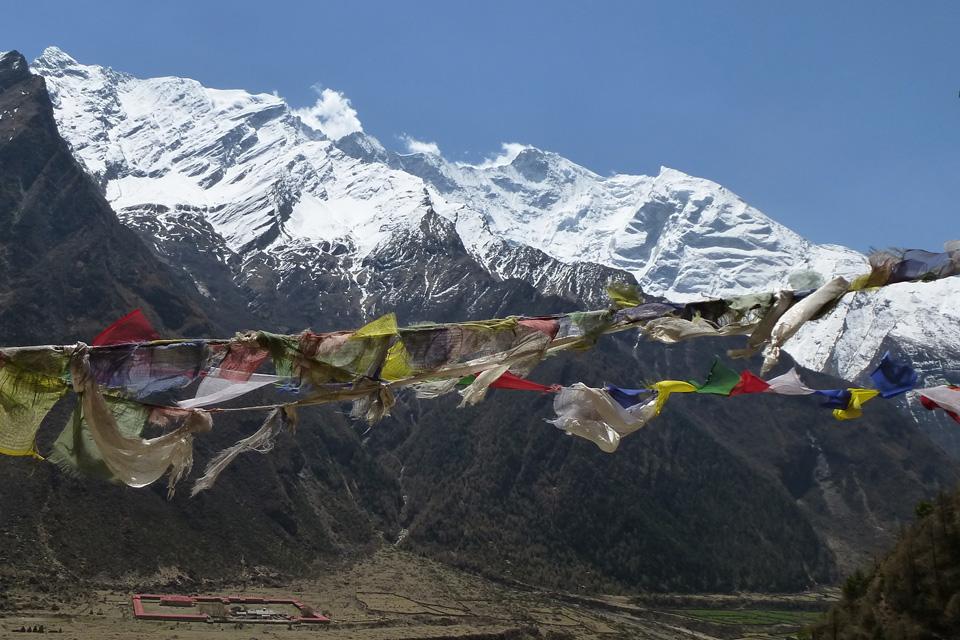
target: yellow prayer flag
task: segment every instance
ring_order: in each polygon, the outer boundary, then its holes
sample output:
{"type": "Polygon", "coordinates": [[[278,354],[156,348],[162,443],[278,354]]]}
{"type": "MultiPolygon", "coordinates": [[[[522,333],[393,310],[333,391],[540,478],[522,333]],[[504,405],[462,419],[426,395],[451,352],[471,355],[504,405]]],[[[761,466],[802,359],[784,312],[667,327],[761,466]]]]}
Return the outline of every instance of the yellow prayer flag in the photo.
{"type": "Polygon", "coordinates": [[[393,313],[388,313],[367,324],[356,331],[352,334],[351,338],[365,338],[389,336],[398,334],[397,316],[393,313]]]}
{"type": "Polygon", "coordinates": [[[35,442],[36,435],[44,418],[54,405],[66,393],[66,385],[62,379],[26,372],[11,366],[0,368],[0,454],[11,456],[31,456],[42,459],[37,452],[35,442]]]}
{"type": "Polygon", "coordinates": [[[392,381],[400,380],[412,376],[413,372],[410,362],[410,356],[402,341],[398,341],[391,346],[388,351],[381,372],[380,376],[383,380],[392,381]]]}
{"type": "Polygon", "coordinates": [[[850,388],[847,390],[851,393],[851,397],[848,403],[847,409],[835,409],[833,412],[834,417],[839,420],[846,420],[858,418],[862,416],[862,405],[873,398],[879,395],[879,391],[875,389],[850,388]]]}
{"type": "Polygon", "coordinates": [[[651,385],[650,388],[657,391],[656,414],[659,415],[663,407],[672,393],[691,393],[697,391],[697,387],[690,383],[685,381],[673,380],[664,380],[651,385]]]}

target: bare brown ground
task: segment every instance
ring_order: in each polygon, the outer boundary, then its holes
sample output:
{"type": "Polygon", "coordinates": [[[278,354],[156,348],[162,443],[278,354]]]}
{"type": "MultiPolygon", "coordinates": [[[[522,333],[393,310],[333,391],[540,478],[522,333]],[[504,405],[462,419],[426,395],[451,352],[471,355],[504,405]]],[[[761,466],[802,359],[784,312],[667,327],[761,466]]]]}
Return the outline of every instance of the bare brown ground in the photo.
{"type": "MultiPolygon", "coordinates": [[[[296,596],[333,620],[327,625],[248,624],[244,625],[139,621],[132,616],[131,589],[119,584],[115,590],[82,591],[59,588],[47,594],[15,590],[8,595],[9,611],[0,612],[0,639],[28,640],[40,634],[15,632],[22,626],[44,625],[49,636],[65,640],[119,640],[147,638],[170,640],[241,640],[316,638],[375,640],[462,638],[481,640],[542,638],[550,640],[577,638],[612,640],[619,638],[662,640],[705,640],[735,637],[732,628],[718,635],[701,624],[665,612],[667,607],[628,602],[625,598],[584,597],[508,587],[402,551],[386,547],[367,559],[331,570],[329,574],[279,587],[255,587],[211,590],[217,594],[296,596]],[[62,629],[62,634],[48,631],[62,629]]],[[[170,588],[160,592],[178,592],[170,588]]]]}

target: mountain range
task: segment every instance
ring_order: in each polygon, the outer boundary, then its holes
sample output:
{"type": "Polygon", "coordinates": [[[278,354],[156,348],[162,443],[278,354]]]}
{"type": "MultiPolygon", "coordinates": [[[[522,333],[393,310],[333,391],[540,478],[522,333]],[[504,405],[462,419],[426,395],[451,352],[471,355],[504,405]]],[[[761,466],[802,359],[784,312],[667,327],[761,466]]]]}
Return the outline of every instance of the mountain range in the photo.
{"type": "MultiPolygon", "coordinates": [[[[648,295],[684,300],[788,286],[804,289],[836,274],[854,276],[866,269],[866,257],[847,248],[812,244],[713,182],[664,168],[657,176],[600,176],[556,154],[529,147],[514,147],[500,159],[473,166],[448,161],[435,152],[398,154],[360,131],[332,140],[276,96],[208,88],[184,78],[140,79],[105,67],[83,64],[50,47],[30,66],[16,52],[0,56],[2,203],[19,234],[0,237],[1,257],[58,246],[106,265],[98,272],[71,254],[25,272],[30,284],[2,290],[4,343],[64,342],[87,337],[127,307],[141,306],[163,329],[185,336],[259,327],[280,331],[341,329],[393,310],[406,322],[547,313],[606,305],[604,286],[611,280],[638,283],[648,295]],[[29,209],[31,183],[49,203],[29,209]],[[77,193],[93,203],[87,217],[77,193]],[[50,174],[37,184],[36,166],[50,174]]],[[[901,410],[871,412],[853,428],[838,427],[827,410],[766,398],[747,404],[686,397],[611,457],[544,424],[550,401],[497,392],[481,406],[458,411],[450,399],[428,402],[403,397],[393,417],[368,433],[331,409],[308,413],[299,432],[270,456],[240,460],[208,496],[165,504],[159,492],[126,490],[43,472],[25,489],[15,483],[27,460],[0,479],[6,505],[21,490],[34,508],[0,516],[30,572],[53,566],[69,575],[158,575],[188,564],[207,574],[311,568],[319,557],[358,551],[385,539],[475,570],[569,588],[708,590],[790,590],[826,583],[889,543],[919,498],[957,483],[960,445],[944,421],[901,403],[901,410]],[[122,529],[124,552],[103,560],[105,534],[122,529]],[[71,517],[88,525],[91,536],[69,537],[71,517]],[[46,542],[36,558],[26,550],[35,538],[46,542]],[[163,539],[191,545],[185,556],[163,539]],[[145,532],[131,523],[146,520],[158,524],[145,532]],[[223,525],[236,527],[211,544],[223,525]]],[[[848,295],[834,312],[788,343],[787,351],[820,383],[838,386],[862,376],[883,348],[911,357],[929,380],[958,372],[960,311],[947,300],[959,285],[951,280],[848,295]]],[[[696,377],[731,341],[706,340],[663,347],[621,336],[604,340],[588,357],[569,355],[549,361],[534,374],[549,382],[639,382],[643,379],[696,377]]],[[[219,424],[212,448],[252,426],[241,420],[219,424]]],[[[2,262],[5,273],[23,260],[2,262]]]]}

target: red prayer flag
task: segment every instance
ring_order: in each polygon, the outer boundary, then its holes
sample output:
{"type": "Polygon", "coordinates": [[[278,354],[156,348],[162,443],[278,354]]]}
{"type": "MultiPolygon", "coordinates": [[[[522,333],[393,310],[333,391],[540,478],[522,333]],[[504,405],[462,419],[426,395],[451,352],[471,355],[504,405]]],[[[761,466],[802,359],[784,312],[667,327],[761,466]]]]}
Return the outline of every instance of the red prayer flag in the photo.
{"type": "Polygon", "coordinates": [[[518,321],[519,325],[531,328],[541,332],[547,335],[552,339],[556,338],[559,328],[559,323],[556,319],[546,318],[526,318],[518,321]]]}
{"type": "Polygon", "coordinates": [[[556,390],[555,386],[547,386],[533,382],[515,375],[507,371],[489,386],[497,388],[528,391],[553,392],[556,390]]]}
{"type": "Polygon", "coordinates": [[[100,346],[151,341],[161,337],[141,311],[140,309],[136,309],[113,323],[93,339],[92,346],[100,346]]]}
{"type": "MultiPolygon", "coordinates": [[[[932,400],[920,394],[920,399],[922,406],[928,410],[942,409],[956,422],[960,423],[960,415],[943,407],[932,400]]],[[[956,388],[960,391],[960,388],[954,387],[950,388],[956,388]]]]}
{"type": "Polygon", "coordinates": [[[765,381],[745,369],[741,374],[740,380],[729,395],[732,396],[756,393],[761,393],[767,390],[770,385],[765,381]]]}
{"type": "Polygon", "coordinates": [[[231,344],[226,355],[219,365],[219,372],[218,377],[235,381],[247,381],[269,356],[269,351],[258,346],[252,346],[231,344]]]}

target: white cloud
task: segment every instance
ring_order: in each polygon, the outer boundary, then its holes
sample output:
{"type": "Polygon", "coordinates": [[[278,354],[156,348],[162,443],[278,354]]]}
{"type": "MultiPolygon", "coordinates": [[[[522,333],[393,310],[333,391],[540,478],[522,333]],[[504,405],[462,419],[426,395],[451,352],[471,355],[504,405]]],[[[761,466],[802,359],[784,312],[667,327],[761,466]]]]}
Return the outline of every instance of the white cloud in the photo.
{"type": "Polygon", "coordinates": [[[438,143],[418,140],[407,134],[402,134],[398,137],[404,144],[407,152],[412,154],[415,153],[421,153],[433,155],[442,155],[438,143]]]}
{"type": "Polygon", "coordinates": [[[320,95],[313,106],[292,110],[305,124],[324,133],[327,137],[335,140],[354,132],[363,131],[362,125],[355,109],[351,106],[350,101],[343,93],[335,90],[314,85],[314,89],[320,95]]]}
{"type": "Polygon", "coordinates": [[[501,144],[501,152],[495,155],[491,155],[482,162],[478,164],[472,164],[462,163],[468,166],[472,166],[478,169],[486,169],[508,165],[524,150],[530,148],[530,145],[512,142],[505,142],[501,144]]]}

